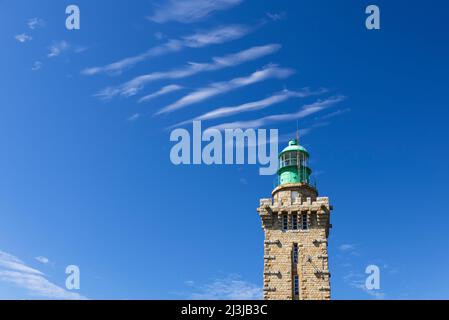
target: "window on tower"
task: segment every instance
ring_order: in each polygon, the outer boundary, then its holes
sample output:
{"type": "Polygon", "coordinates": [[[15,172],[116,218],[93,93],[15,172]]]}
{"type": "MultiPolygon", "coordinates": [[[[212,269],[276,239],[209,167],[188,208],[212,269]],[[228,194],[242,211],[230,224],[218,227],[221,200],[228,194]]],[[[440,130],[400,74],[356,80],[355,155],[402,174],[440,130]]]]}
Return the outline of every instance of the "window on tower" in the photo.
{"type": "Polygon", "coordinates": [[[299,197],[299,192],[297,191],[292,191],[291,195],[292,203],[296,203],[299,197]]]}
{"type": "Polygon", "coordinates": [[[297,165],[298,163],[298,153],[295,153],[291,154],[291,165],[297,165]]]}
{"type": "Polygon", "coordinates": [[[282,217],[282,228],[284,231],[288,230],[288,216],[287,214],[283,214],[282,217]]]}
{"type": "Polygon", "coordinates": [[[308,225],[307,214],[302,214],[302,220],[301,218],[302,225],[301,223],[302,230],[308,230],[308,225]]]}
{"type": "Polygon", "coordinates": [[[292,229],[294,230],[298,230],[298,218],[297,214],[292,214],[292,229]]]}
{"type": "Polygon", "coordinates": [[[292,256],[293,264],[297,264],[298,262],[298,254],[299,252],[298,245],[299,244],[295,243],[293,245],[293,251],[292,256]]]}
{"type": "Polygon", "coordinates": [[[298,275],[295,275],[293,281],[293,293],[296,298],[299,296],[299,279],[298,275]]]}
{"type": "Polygon", "coordinates": [[[288,166],[291,164],[291,157],[290,153],[286,153],[288,154],[285,154],[285,165],[288,166]]]}

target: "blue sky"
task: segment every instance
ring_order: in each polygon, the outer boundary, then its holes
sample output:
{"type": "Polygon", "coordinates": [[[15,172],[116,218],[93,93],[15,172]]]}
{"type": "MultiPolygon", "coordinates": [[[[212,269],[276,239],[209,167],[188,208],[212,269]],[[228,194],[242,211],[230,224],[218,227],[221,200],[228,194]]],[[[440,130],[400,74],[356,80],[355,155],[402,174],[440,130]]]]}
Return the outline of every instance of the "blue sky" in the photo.
{"type": "Polygon", "coordinates": [[[443,1],[374,1],[381,8],[381,31],[368,31],[365,27],[367,1],[286,1],[222,0],[211,6],[200,0],[174,1],[40,1],[0,0],[0,147],[0,298],[180,299],[193,298],[258,298],[262,284],[263,256],[263,235],[256,209],[261,198],[270,196],[274,177],[259,175],[258,166],[174,166],[170,161],[169,127],[225,107],[243,107],[252,101],[263,108],[205,120],[211,126],[252,121],[274,115],[294,113],[327,102],[326,107],[289,121],[257,122],[260,127],[278,129],[282,136],[292,135],[299,119],[304,147],[308,148],[321,196],[329,196],[334,207],[329,249],[333,299],[441,299],[449,297],[448,218],[446,204],[449,174],[448,98],[449,46],[446,14],[449,5],[443,1]],[[366,266],[376,263],[381,269],[381,291],[367,292],[360,287],[366,266]],[[69,32],[65,27],[65,6],[75,2],[81,9],[81,30],[69,32]],[[65,267],[74,264],[81,268],[81,291],[65,290],[65,267]],[[213,94],[218,85],[221,94],[213,94]]]}

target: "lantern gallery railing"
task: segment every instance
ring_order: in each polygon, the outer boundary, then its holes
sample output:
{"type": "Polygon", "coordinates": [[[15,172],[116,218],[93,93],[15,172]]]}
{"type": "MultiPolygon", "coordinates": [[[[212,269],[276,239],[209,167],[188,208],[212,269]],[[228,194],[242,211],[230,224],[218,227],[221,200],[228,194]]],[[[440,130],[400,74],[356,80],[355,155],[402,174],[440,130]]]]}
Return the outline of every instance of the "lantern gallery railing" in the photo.
{"type": "MultiPolygon", "coordinates": [[[[304,183],[314,188],[315,189],[317,189],[317,183],[315,178],[313,177],[308,177],[310,178],[303,180],[305,181],[301,181],[301,183],[304,183]]],[[[273,181],[273,188],[275,188],[281,185],[281,180],[279,176],[276,176],[273,181]]]]}

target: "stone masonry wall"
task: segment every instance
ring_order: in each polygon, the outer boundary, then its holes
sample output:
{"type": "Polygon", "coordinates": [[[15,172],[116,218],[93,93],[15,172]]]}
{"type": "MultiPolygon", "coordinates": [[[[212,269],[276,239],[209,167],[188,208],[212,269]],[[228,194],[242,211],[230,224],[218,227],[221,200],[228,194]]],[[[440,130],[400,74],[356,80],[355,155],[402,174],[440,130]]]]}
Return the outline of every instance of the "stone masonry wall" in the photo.
{"type": "Polygon", "coordinates": [[[307,300],[330,300],[330,278],[328,261],[327,240],[330,226],[329,217],[331,209],[328,198],[316,196],[316,191],[307,186],[297,184],[285,186],[273,192],[273,199],[261,199],[260,205],[258,209],[265,235],[264,252],[264,298],[270,300],[292,300],[296,299],[307,300]],[[299,296],[293,296],[293,278],[297,274],[299,278],[299,296]],[[293,264],[293,249],[295,242],[298,246],[298,264],[293,264]],[[301,230],[302,215],[306,215],[308,224],[307,230],[301,230]],[[283,215],[288,215],[288,230],[283,230],[283,215]],[[299,230],[293,230],[293,223],[292,219],[295,214],[298,218],[297,222],[299,230]],[[300,196],[292,199],[292,191],[298,192],[300,196]]]}

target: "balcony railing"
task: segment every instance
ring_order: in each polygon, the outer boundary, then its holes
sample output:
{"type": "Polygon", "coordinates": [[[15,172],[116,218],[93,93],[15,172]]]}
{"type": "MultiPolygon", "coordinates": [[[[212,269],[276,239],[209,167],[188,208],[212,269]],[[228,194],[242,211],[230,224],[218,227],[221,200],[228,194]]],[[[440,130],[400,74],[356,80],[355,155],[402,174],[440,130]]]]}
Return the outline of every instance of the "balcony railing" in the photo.
{"type": "MultiPolygon", "coordinates": [[[[310,177],[306,180],[308,181],[302,181],[299,183],[304,183],[314,188],[315,189],[317,189],[317,183],[315,178],[314,177],[310,177]]],[[[275,188],[282,184],[280,182],[280,177],[278,176],[276,176],[273,181],[273,188],[275,188]]]]}

